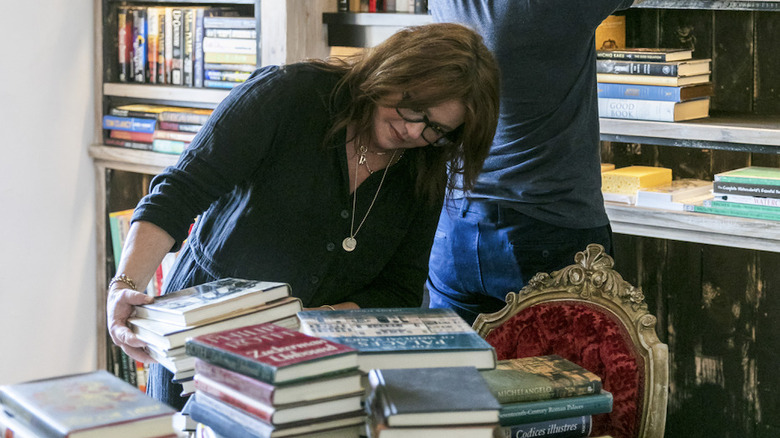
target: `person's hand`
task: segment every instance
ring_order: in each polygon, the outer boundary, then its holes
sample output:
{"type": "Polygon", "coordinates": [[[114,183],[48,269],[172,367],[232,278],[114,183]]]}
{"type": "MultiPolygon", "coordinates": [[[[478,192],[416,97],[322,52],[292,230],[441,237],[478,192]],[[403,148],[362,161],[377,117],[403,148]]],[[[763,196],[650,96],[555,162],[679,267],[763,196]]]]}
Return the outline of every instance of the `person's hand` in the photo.
{"type": "Polygon", "coordinates": [[[149,304],[153,302],[153,298],[144,293],[135,291],[128,288],[123,288],[118,285],[109,291],[107,301],[107,323],[110,335],[114,343],[133,359],[147,363],[156,362],[145,350],[146,343],[136,337],[128,325],[128,320],[132,313],[135,305],[149,304]]]}

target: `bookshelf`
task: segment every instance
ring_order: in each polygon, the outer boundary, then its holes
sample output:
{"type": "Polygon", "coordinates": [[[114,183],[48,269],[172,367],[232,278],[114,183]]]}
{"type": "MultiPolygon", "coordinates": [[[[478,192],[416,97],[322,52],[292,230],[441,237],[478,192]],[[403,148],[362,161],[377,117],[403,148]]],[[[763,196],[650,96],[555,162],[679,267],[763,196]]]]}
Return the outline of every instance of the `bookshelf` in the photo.
{"type": "Polygon", "coordinates": [[[112,105],[131,103],[154,103],[214,109],[228,94],[229,90],[167,85],[119,82],[116,62],[118,33],[116,16],[118,6],[144,7],[153,6],[208,6],[233,7],[246,16],[255,16],[257,24],[258,65],[266,65],[290,63],[310,57],[323,57],[328,55],[329,49],[325,39],[325,29],[321,19],[323,13],[335,11],[337,2],[330,0],[276,0],[272,1],[252,0],[187,0],[183,1],[163,0],[94,0],[95,46],[94,60],[95,68],[95,119],[92,145],[88,145],[88,153],[93,160],[96,191],[97,261],[96,289],[98,314],[96,320],[98,368],[108,367],[110,339],[107,334],[105,315],[107,281],[113,273],[111,247],[107,220],[108,212],[134,207],[146,191],[151,177],[177,161],[179,156],[105,145],[102,117],[112,105]]]}

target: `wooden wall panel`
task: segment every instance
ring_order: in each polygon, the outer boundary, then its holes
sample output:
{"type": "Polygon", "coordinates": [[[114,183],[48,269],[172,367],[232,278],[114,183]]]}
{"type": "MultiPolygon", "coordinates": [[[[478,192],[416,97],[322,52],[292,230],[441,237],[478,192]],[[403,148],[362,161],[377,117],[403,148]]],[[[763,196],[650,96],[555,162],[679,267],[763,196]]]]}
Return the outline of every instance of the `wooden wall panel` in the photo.
{"type": "Polygon", "coordinates": [[[715,93],[711,101],[711,110],[715,112],[720,111],[746,113],[752,112],[753,106],[753,79],[754,71],[753,20],[754,14],[749,12],[739,12],[723,11],[713,14],[712,81],[714,85],[715,93]]]}
{"type": "Polygon", "coordinates": [[[757,12],[756,16],[755,37],[755,63],[756,67],[755,88],[755,113],[760,114],[780,114],[780,56],[777,55],[780,51],[780,13],[764,12],[757,12]]]}

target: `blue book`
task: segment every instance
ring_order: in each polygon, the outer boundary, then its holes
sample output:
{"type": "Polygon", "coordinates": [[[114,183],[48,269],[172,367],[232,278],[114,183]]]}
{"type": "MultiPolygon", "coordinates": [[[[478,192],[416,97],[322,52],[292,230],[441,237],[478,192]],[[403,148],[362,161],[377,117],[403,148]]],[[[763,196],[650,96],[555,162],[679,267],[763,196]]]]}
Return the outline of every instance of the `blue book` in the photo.
{"type": "Polygon", "coordinates": [[[108,115],[103,115],[103,129],[112,130],[117,130],[147,133],[154,133],[156,125],[156,119],[147,118],[127,117],[108,115]]]}
{"type": "Polygon", "coordinates": [[[666,86],[612,83],[598,82],[598,98],[611,98],[653,100],[680,102],[703,97],[712,96],[714,92],[712,83],[699,84],[688,86],[666,86]]]}
{"type": "Polygon", "coordinates": [[[575,438],[588,437],[592,429],[592,420],[591,416],[579,416],[540,422],[515,425],[501,428],[505,438],[526,437],[567,438],[575,438]]]}
{"type": "Polygon", "coordinates": [[[312,336],[321,337],[358,349],[359,368],[365,372],[377,368],[443,367],[462,366],[472,366],[478,369],[493,369],[496,364],[495,350],[467,323],[451,309],[393,308],[381,309],[380,308],[327,311],[311,310],[299,312],[298,316],[301,322],[301,331],[312,336]]]}
{"type": "Polygon", "coordinates": [[[508,426],[582,416],[593,415],[611,412],[613,405],[613,395],[609,392],[603,390],[597,394],[534,401],[502,404],[499,414],[499,421],[502,426],[508,426]]]}

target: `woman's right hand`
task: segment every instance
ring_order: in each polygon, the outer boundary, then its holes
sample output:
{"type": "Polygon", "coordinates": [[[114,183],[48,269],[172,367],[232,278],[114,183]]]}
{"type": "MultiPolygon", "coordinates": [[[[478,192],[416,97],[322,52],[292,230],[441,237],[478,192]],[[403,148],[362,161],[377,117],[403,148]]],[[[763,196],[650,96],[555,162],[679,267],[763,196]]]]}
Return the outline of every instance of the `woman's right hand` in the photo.
{"type": "Polygon", "coordinates": [[[133,359],[147,363],[156,362],[146,351],[146,343],[136,337],[128,325],[128,320],[134,310],[134,306],[153,303],[154,299],[147,294],[128,288],[121,287],[120,283],[109,290],[107,301],[107,322],[109,333],[114,343],[133,359]]]}

